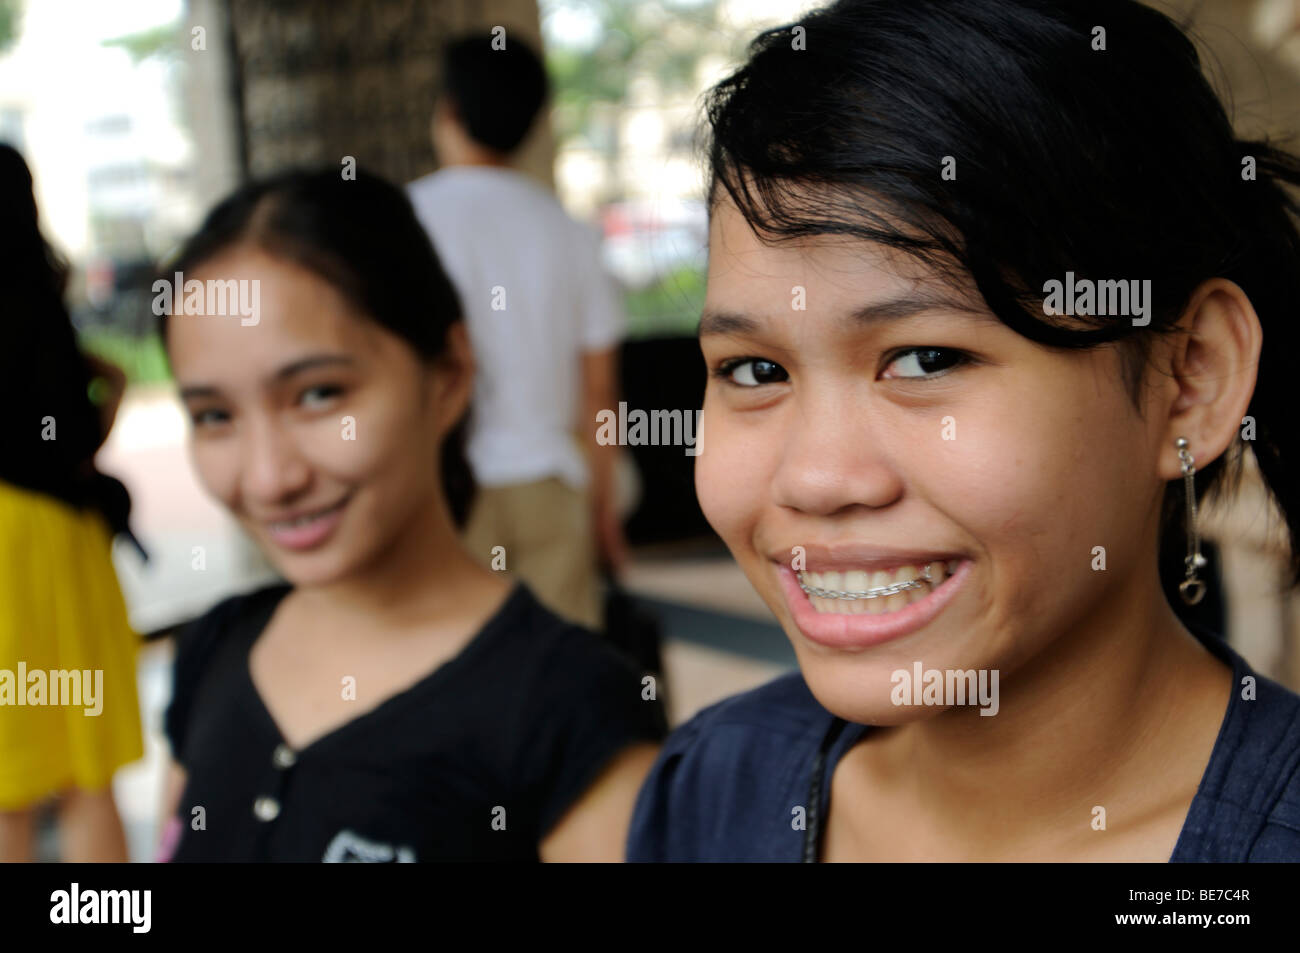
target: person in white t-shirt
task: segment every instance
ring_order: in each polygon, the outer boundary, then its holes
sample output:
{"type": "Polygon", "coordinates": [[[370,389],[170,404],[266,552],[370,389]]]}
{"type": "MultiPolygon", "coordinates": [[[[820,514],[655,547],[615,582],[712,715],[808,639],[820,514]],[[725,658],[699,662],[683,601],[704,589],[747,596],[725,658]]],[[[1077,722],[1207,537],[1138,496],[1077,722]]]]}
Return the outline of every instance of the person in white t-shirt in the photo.
{"type": "Polygon", "coordinates": [[[547,99],[546,71],[536,53],[511,35],[504,47],[484,33],[449,43],[445,53],[442,92],[435,106],[431,137],[443,168],[408,184],[409,196],[461,297],[478,371],[468,430],[467,454],[479,489],[466,526],[467,545],[486,563],[518,573],[553,611],[593,628],[600,628],[599,561],[617,573],[624,561],[625,546],[613,496],[614,447],[596,443],[596,412],[616,407],[616,351],[625,321],[617,288],[600,265],[598,234],[568,216],[553,194],[511,166],[511,161],[547,99]]]}

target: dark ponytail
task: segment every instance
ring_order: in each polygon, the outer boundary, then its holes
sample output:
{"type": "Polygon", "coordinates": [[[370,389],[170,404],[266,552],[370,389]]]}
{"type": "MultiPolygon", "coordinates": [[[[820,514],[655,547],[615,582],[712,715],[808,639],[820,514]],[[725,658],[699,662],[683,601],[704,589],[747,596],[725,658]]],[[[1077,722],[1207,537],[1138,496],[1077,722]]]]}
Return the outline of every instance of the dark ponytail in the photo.
{"type": "MultiPolygon", "coordinates": [[[[237,243],[249,242],[272,255],[304,266],[331,284],[371,319],[407,342],[427,362],[441,357],[447,345],[448,332],[463,317],[459,298],[402,189],[359,168],[354,179],[344,180],[336,167],[316,171],[296,170],[247,184],[218,204],[159,276],[170,283],[175,272],[197,271],[200,264],[237,243]]],[[[444,491],[456,525],[463,528],[476,489],[465,452],[466,419],[462,419],[443,441],[440,464],[444,491]]],[[[165,340],[167,316],[162,315],[160,328],[165,340]]]]}
{"type": "MultiPolygon", "coordinates": [[[[1198,468],[1197,497],[1235,492],[1248,445],[1289,529],[1291,585],[1300,584],[1300,434],[1292,400],[1300,291],[1299,207],[1287,187],[1300,185],[1300,162],[1269,143],[1239,141],[1187,35],[1167,16],[1134,0],[843,0],[755,38],[745,65],[709,92],[710,202],[728,194],[758,234],[771,242],[825,234],[847,235],[901,249],[942,273],[970,275],[993,313],[1007,326],[1042,345],[1084,349],[1118,341],[1128,393],[1137,408],[1153,339],[1171,332],[1198,285],[1217,276],[1241,285],[1259,315],[1265,339],[1257,383],[1242,434],[1220,458],[1198,468]],[[1040,288],[1068,272],[1089,279],[1150,278],[1154,298],[1148,326],[1106,316],[1046,317],[1040,288]],[[940,175],[950,157],[956,176],[940,175]]],[[[1162,539],[1180,541],[1181,480],[1166,492],[1162,539]]]]}

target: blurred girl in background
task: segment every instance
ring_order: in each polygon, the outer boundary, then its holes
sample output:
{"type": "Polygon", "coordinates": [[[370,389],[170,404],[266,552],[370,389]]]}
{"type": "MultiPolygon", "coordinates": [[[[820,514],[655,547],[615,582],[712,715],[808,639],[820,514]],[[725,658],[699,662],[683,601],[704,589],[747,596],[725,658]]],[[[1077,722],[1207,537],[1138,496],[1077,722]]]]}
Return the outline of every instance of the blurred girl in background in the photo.
{"type": "Polygon", "coordinates": [[[621,859],[632,802],[666,727],[659,702],[645,699],[640,673],[594,634],[563,622],[541,605],[523,583],[513,587],[464,551],[456,533],[469,499],[459,427],[471,392],[473,368],[458,298],[402,190],[362,171],[351,181],[331,170],[289,173],[247,186],[219,204],[165,272],[167,280],[221,282],[253,308],[217,310],[177,306],[163,324],[167,350],[193,428],[192,453],[201,482],[261,546],[289,583],[226,600],[178,638],[173,697],[165,722],[173,754],[162,859],[356,861],[621,859]]]}
{"type": "Polygon", "coordinates": [[[111,558],[111,536],[126,532],[130,501],[123,485],[95,470],[94,457],[110,430],[126,380],[117,368],[80,353],[63,299],[68,269],[40,235],[31,174],[19,152],[0,144],[0,286],[5,289],[4,347],[0,348],[0,401],[9,424],[0,461],[0,861],[34,860],[37,809],[56,796],[62,858],[69,861],[126,861],[128,849],[110,785],[117,769],[143,754],[135,665],[138,638],[131,628],[111,558]],[[54,704],[52,671],[81,679],[82,703],[99,690],[91,704],[54,704]],[[31,704],[39,679],[47,681],[44,703],[31,704]],[[20,662],[28,684],[19,684],[20,662]]]}

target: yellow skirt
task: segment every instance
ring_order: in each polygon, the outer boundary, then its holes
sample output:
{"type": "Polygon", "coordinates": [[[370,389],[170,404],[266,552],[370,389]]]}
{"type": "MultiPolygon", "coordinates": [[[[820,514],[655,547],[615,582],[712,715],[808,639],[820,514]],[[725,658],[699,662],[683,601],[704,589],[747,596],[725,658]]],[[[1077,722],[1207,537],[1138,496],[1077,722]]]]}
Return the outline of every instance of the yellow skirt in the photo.
{"type": "Polygon", "coordinates": [[[136,676],[137,634],[131,629],[113,565],[110,532],[98,512],[77,509],[54,498],[0,481],[0,810],[30,809],[50,796],[73,787],[93,792],[108,786],[118,768],[143,756],[136,676]]]}

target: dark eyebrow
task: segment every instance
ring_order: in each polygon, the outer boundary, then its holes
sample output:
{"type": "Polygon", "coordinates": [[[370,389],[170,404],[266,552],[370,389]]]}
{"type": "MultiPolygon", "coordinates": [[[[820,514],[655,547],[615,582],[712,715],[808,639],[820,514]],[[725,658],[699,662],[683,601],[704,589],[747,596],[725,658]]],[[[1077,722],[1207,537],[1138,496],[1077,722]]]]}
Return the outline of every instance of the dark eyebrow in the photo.
{"type": "Polygon", "coordinates": [[[196,398],[214,397],[219,396],[219,389],[213,386],[207,385],[189,385],[181,388],[179,394],[181,400],[186,401],[196,398]]]}
{"type": "MultiPolygon", "coordinates": [[[[339,365],[352,366],[357,362],[349,355],[329,354],[307,356],[280,368],[272,376],[272,381],[281,382],[307,370],[322,366],[339,365]]],[[[214,385],[202,384],[186,385],[180,389],[179,396],[183,401],[195,398],[215,397],[220,395],[220,389],[214,385]]]]}
{"type": "Polygon", "coordinates": [[[338,364],[350,366],[355,365],[356,361],[351,356],[338,354],[324,354],[309,356],[282,367],[276,371],[272,378],[277,381],[282,381],[306,370],[313,369],[319,366],[326,366],[338,364]]]}
{"type": "MultiPolygon", "coordinates": [[[[886,301],[865,305],[848,313],[847,320],[854,324],[863,324],[904,319],[924,312],[940,310],[957,311],[974,315],[983,315],[982,311],[959,299],[937,294],[917,292],[886,301]]],[[[760,321],[738,313],[709,309],[705,309],[701,316],[697,336],[702,337],[713,334],[733,334],[742,335],[756,332],[760,326],[760,321]]]]}

